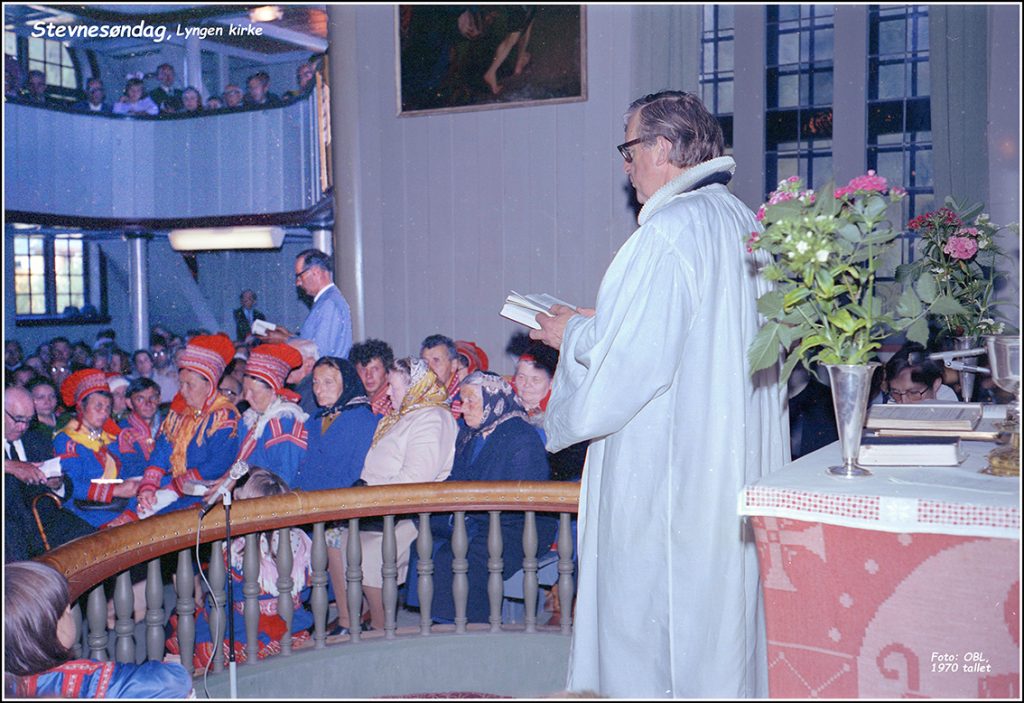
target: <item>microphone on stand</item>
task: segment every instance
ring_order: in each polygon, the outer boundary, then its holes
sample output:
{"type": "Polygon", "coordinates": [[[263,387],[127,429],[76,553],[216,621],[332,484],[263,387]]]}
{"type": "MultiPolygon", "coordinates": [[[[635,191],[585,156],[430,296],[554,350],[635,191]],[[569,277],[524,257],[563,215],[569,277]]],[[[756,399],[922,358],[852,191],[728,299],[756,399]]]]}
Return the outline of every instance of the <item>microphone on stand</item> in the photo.
{"type": "Polygon", "coordinates": [[[229,472],[229,479],[222,484],[218,491],[204,500],[204,505],[198,517],[201,519],[223,499],[225,494],[231,491],[239,480],[249,472],[250,467],[244,460],[239,460],[232,465],[229,472]]]}

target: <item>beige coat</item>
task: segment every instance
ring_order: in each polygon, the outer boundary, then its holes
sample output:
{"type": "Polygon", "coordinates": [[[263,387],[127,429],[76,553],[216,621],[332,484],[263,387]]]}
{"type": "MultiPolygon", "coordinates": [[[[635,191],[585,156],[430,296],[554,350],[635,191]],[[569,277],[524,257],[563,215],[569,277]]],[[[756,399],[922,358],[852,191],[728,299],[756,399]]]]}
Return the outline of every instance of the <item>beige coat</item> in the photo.
{"type": "MultiPolygon", "coordinates": [[[[451,473],[458,427],[449,409],[438,407],[428,407],[414,411],[403,417],[368,451],[361,477],[369,485],[443,481],[451,473]]],[[[382,584],[381,569],[382,533],[361,532],[364,586],[380,588],[382,584]]],[[[396,522],[396,535],[398,583],[405,582],[412,542],[417,538],[418,531],[413,520],[406,519],[396,522]]],[[[347,530],[343,530],[343,539],[347,539],[347,530]]]]}

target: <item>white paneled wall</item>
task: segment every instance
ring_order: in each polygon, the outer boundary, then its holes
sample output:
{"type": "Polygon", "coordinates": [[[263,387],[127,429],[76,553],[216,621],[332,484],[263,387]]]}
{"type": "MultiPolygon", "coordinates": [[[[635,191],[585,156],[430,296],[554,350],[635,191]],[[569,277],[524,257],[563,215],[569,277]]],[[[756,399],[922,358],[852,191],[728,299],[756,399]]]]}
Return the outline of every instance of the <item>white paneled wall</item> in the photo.
{"type": "MultiPolygon", "coordinates": [[[[435,332],[480,343],[498,372],[512,371],[503,351],[510,334],[522,328],[497,314],[510,287],[522,292],[547,291],[561,298],[592,307],[600,279],[620,244],[636,228],[628,181],[614,146],[623,140],[622,114],[634,96],[630,95],[631,8],[587,6],[588,100],[567,104],[479,111],[446,115],[396,117],[394,7],[330,7],[332,22],[354,22],[355,49],[332,53],[332,86],[337,97],[357,102],[345,108],[358,116],[357,121],[334,119],[334,139],[356,141],[346,152],[359,162],[351,171],[336,159],[335,172],[360,181],[336,184],[340,199],[355,198],[358,202],[340,208],[339,227],[351,230],[336,232],[336,243],[352,237],[361,241],[365,303],[364,336],[388,340],[398,356],[419,353],[419,341],[435,332]],[[350,207],[356,214],[345,216],[345,207],[350,207]]],[[[339,287],[351,298],[355,295],[355,281],[339,280],[339,287]]],[[[336,257],[353,256],[354,246],[336,246],[336,257]]]]}

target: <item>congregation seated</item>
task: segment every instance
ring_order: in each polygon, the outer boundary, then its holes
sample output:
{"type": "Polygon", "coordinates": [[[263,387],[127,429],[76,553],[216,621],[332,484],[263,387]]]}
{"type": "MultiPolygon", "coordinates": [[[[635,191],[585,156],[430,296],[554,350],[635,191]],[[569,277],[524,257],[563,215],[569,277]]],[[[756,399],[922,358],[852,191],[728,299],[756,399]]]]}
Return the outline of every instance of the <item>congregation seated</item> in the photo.
{"type": "Polygon", "coordinates": [[[372,412],[379,417],[386,415],[392,411],[387,381],[387,370],[393,364],[394,356],[392,349],[387,343],[376,339],[367,339],[366,341],[354,344],[349,351],[349,361],[353,363],[363,385],[371,405],[372,412]]]}
{"type": "Polygon", "coordinates": [[[32,430],[46,433],[50,438],[70,420],[72,416],[59,405],[57,389],[54,383],[48,378],[37,376],[30,381],[25,387],[31,393],[35,414],[31,427],[32,430]]]}
{"type": "Polygon", "coordinates": [[[462,340],[456,340],[455,345],[457,353],[456,364],[456,376],[460,384],[467,376],[475,371],[485,371],[489,370],[489,360],[484,350],[473,342],[462,340]]]}
{"type": "Polygon", "coordinates": [[[313,389],[319,409],[306,420],[307,450],[299,465],[293,488],[309,491],[351,487],[359,478],[379,420],[373,413],[362,384],[353,365],[346,360],[335,357],[321,357],[313,368],[313,389]]]}
{"type": "MultiPolygon", "coordinates": [[[[379,421],[359,479],[367,485],[382,485],[442,481],[448,476],[452,468],[457,427],[446,402],[447,394],[435,375],[422,360],[410,357],[394,361],[388,373],[388,383],[393,407],[398,409],[379,421]]],[[[363,592],[369,605],[372,627],[379,629],[385,624],[382,591],[382,528],[367,520],[359,535],[362,545],[363,592]]],[[[345,595],[345,549],[348,529],[330,529],[328,533],[328,565],[337,600],[340,628],[350,628],[350,618],[345,595]]],[[[405,581],[410,557],[410,546],[419,533],[412,519],[404,519],[396,521],[395,536],[399,584],[405,581]]]]}
{"type": "Polygon", "coordinates": [[[318,410],[318,404],[313,391],[313,368],[319,358],[318,346],[314,340],[297,337],[292,337],[286,343],[294,348],[301,354],[301,364],[289,373],[286,379],[286,386],[299,396],[300,400],[296,401],[309,416],[318,410]]]}
{"type": "Polygon", "coordinates": [[[64,576],[49,566],[34,562],[19,562],[6,565],[4,572],[4,650],[5,698],[187,698],[193,695],[192,679],[184,668],[177,664],[149,661],[141,664],[75,659],[71,649],[78,639],[78,629],[72,614],[68,583],[64,576]]]}
{"type": "Polygon", "coordinates": [[[74,488],[69,503],[70,510],[95,528],[105,527],[127,510],[134,511],[141,481],[139,477],[124,477],[121,472],[122,463],[117,440],[119,429],[111,418],[112,398],[104,372],[88,368],[74,372],[62,385],[61,390],[65,405],[76,407],[76,417],[55,435],[53,442],[63,473],[71,479],[74,488]]]}
{"type": "MultiPolygon", "coordinates": [[[[285,631],[285,622],[278,613],[279,573],[276,559],[279,546],[280,530],[274,530],[258,534],[259,556],[258,582],[259,586],[258,660],[281,652],[280,641],[285,631]]],[[[312,581],[312,540],[301,529],[290,529],[289,534],[292,557],[292,646],[298,646],[310,637],[308,630],[313,624],[312,613],[302,604],[309,598],[312,581]]],[[[273,472],[259,466],[251,468],[243,482],[233,490],[233,500],[245,500],[282,494],[289,490],[289,485],[273,472]]],[[[203,671],[214,657],[214,642],[209,617],[214,598],[207,597],[203,608],[197,611],[195,622],[195,640],[193,664],[196,671],[203,671]]],[[[243,562],[245,555],[245,536],[231,540],[226,587],[232,588],[233,603],[237,606],[245,602],[243,562]]],[[[243,663],[248,659],[247,635],[245,619],[237,609],[233,618],[236,662],[243,663]]],[[[177,633],[177,615],[170,617],[169,625],[171,632],[165,643],[168,653],[180,655],[177,633]]],[[[228,659],[230,641],[225,631],[223,642],[224,660],[228,659]]],[[[217,599],[222,607],[227,600],[226,591],[218,594],[217,599]]]]}
{"type": "MultiPolygon", "coordinates": [[[[447,481],[540,481],[549,479],[549,467],[543,445],[538,434],[528,421],[525,410],[508,382],[496,373],[476,371],[463,381],[460,389],[464,424],[459,430],[452,469],[447,481]]],[[[469,622],[487,623],[489,618],[488,577],[488,537],[489,515],[485,513],[467,513],[465,517],[469,546],[467,555],[469,591],[466,614],[469,622]]],[[[434,515],[431,519],[431,528],[435,543],[434,566],[434,594],[431,612],[436,621],[452,622],[455,616],[452,585],[452,565],[454,557],[450,540],[454,530],[454,515],[434,515]]],[[[503,547],[503,579],[507,579],[522,568],[524,515],[517,513],[503,513],[500,518],[503,547]]],[[[557,529],[556,518],[537,515],[536,522],[539,551],[546,551],[554,540],[557,529]]]]}
{"type": "Polygon", "coordinates": [[[294,483],[299,464],[307,449],[305,422],[308,416],[297,403],[298,396],[283,385],[290,371],[301,364],[301,354],[293,347],[286,344],[262,344],[254,349],[247,361],[242,393],[250,406],[241,417],[246,431],[240,446],[236,460],[267,467],[290,485],[294,483]]]}
{"type": "Polygon", "coordinates": [[[136,378],[129,383],[124,394],[129,411],[118,423],[119,428],[118,443],[122,461],[122,475],[129,477],[142,477],[147,467],[151,465],[156,447],[160,426],[160,389],[154,380],[146,378],[136,378]]]}
{"type": "Polygon", "coordinates": [[[158,108],[160,113],[171,114],[178,112],[182,109],[183,101],[183,94],[181,90],[174,87],[176,75],[173,66],[165,62],[157,67],[157,78],[159,85],[149,93],[149,97],[158,108]]]}
{"type": "Polygon", "coordinates": [[[31,396],[22,388],[10,387],[4,390],[5,415],[4,420],[4,562],[19,561],[39,556],[50,549],[73,539],[93,532],[94,528],[66,509],[63,502],[72,495],[73,487],[70,478],[66,476],[47,478],[40,468],[41,464],[54,456],[52,438],[48,432],[33,431],[29,424],[33,406],[31,396]]]}
{"type": "Polygon", "coordinates": [[[120,115],[130,115],[134,116],[145,115],[153,116],[159,114],[159,108],[156,102],[144,93],[144,84],[141,78],[132,78],[127,81],[122,97],[112,108],[113,114],[120,115]]]}
{"type": "Polygon", "coordinates": [[[922,345],[909,341],[889,359],[885,366],[885,380],[887,401],[897,403],[915,403],[927,401],[944,401],[957,402],[958,398],[953,390],[943,384],[943,365],[939,362],[928,358],[928,353],[922,345]]]}
{"type": "Polygon", "coordinates": [[[448,403],[454,415],[458,418],[459,394],[459,379],[456,373],[458,366],[458,352],[453,340],[444,335],[437,334],[426,337],[421,344],[420,353],[420,358],[424,360],[446,390],[448,403]]]}

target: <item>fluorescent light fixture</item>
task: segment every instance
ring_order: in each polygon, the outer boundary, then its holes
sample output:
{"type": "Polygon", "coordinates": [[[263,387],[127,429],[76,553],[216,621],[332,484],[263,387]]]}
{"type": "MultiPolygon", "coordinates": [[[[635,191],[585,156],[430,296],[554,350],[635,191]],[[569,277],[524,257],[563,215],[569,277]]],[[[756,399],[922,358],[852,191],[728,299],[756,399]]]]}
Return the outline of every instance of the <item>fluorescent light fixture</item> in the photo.
{"type": "Polygon", "coordinates": [[[173,249],[179,251],[236,249],[275,249],[281,247],[286,231],[280,227],[263,227],[251,226],[245,227],[203,228],[170,230],[168,237],[173,249]]]}
{"type": "Polygon", "coordinates": [[[269,22],[279,20],[283,17],[283,10],[278,6],[262,6],[251,9],[249,15],[251,22],[269,22]]]}

